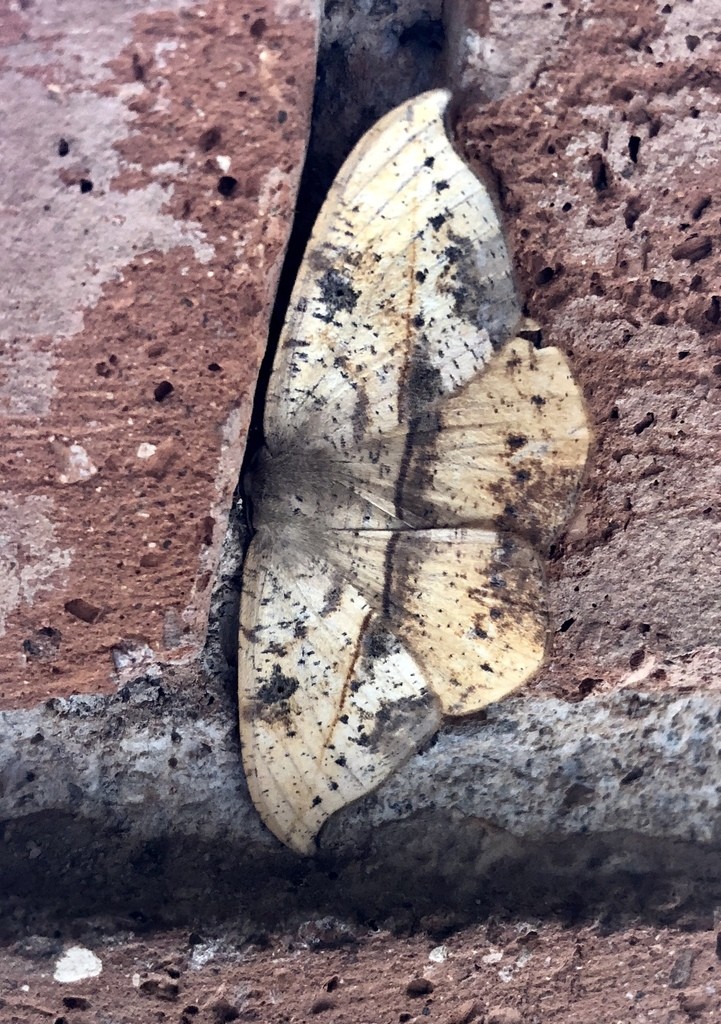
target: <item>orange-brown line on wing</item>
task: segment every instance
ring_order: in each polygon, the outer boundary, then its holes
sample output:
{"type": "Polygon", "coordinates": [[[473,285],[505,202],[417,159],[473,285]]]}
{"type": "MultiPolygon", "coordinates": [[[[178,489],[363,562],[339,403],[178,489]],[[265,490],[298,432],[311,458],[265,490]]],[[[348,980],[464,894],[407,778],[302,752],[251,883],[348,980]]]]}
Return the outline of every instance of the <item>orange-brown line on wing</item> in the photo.
{"type": "Polygon", "coordinates": [[[340,694],[335,715],[329,726],[328,732],[324,738],[324,746],[328,747],[332,735],[337,726],[346,702],[357,663],[360,656],[363,642],[369,622],[373,614],[372,610],[369,610],[364,617],[359,630],[354,651],[349,668],[343,681],[343,687],[340,694]]]}

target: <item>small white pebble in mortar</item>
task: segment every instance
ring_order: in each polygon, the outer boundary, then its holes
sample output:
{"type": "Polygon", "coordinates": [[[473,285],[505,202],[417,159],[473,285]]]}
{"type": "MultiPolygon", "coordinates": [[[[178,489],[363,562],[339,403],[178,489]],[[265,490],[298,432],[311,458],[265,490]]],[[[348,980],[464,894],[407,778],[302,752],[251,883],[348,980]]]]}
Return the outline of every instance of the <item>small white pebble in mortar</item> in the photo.
{"type": "Polygon", "coordinates": [[[56,963],[53,976],[54,980],[61,983],[71,983],[99,976],[102,971],[102,962],[91,950],[80,946],[68,947],[56,963]]]}
{"type": "Polygon", "coordinates": [[[227,173],[230,169],[231,165],[231,161],[230,157],[223,155],[219,155],[216,157],[216,161],[220,170],[224,173],[228,174],[227,173]]]}
{"type": "Polygon", "coordinates": [[[431,950],[428,957],[429,961],[436,963],[442,963],[448,958],[449,952],[448,947],[444,945],[440,945],[431,950]]]}
{"type": "Polygon", "coordinates": [[[136,456],[141,459],[148,459],[156,452],[157,448],[155,445],[147,442],[142,442],[137,449],[136,456]]]}
{"type": "Polygon", "coordinates": [[[481,958],[482,962],[486,964],[493,964],[499,962],[503,957],[502,951],[497,950],[493,950],[481,958]]]}

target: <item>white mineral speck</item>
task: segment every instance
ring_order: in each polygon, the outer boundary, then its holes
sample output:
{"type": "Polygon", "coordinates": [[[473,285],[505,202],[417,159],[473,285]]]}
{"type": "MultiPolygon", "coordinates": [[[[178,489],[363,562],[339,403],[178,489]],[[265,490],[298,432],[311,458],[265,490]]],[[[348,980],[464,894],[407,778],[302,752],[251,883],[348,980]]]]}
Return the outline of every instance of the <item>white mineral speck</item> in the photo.
{"type": "Polygon", "coordinates": [[[481,958],[482,962],[486,964],[493,964],[499,962],[503,957],[502,951],[497,950],[493,950],[481,958]]]}
{"type": "Polygon", "coordinates": [[[102,962],[91,950],[80,946],[68,947],[56,963],[53,976],[54,980],[61,983],[71,983],[99,976],[102,970],[102,962]]]}
{"type": "Polygon", "coordinates": [[[61,484],[69,484],[81,482],[95,475],[98,471],[84,447],[76,443],[69,445],[67,452],[67,460],[64,472],[58,475],[58,479],[61,484]]]}

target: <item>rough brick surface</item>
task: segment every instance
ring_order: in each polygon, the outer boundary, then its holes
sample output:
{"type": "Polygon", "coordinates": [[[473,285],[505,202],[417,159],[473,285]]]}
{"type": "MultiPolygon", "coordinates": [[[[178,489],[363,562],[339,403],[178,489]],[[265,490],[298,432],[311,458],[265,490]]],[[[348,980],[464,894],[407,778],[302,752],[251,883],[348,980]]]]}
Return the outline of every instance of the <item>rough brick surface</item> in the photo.
{"type": "Polygon", "coordinates": [[[525,694],[554,693],[575,700],[627,684],[653,690],[689,685],[705,692],[716,684],[721,618],[718,597],[721,563],[719,487],[721,480],[718,440],[721,430],[721,242],[719,196],[721,93],[717,60],[719,4],[631,5],[620,1],[602,6],[548,4],[539,32],[547,48],[542,59],[530,59],[532,10],[517,18],[516,5],[492,3],[489,35],[474,46],[480,64],[475,79],[494,102],[464,109],[459,133],[467,154],[489,168],[499,187],[519,282],[531,314],[543,324],[545,340],[567,351],[584,392],[595,440],[576,517],[549,554],[554,639],[551,659],[525,694]]]}
{"type": "Polygon", "coordinates": [[[5,245],[0,255],[4,295],[0,316],[0,412],[4,440],[0,457],[0,563],[5,581],[0,601],[0,701],[6,706],[32,703],[49,695],[106,691],[156,658],[166,662],[196,657],[205,638],[211,585],[239,467],[280,264],[288,237],[307,136],[314,77],[317,13],[313,2],[106,3],[12,5],[0,22],[5,123],[1,180],[5,245]]]}

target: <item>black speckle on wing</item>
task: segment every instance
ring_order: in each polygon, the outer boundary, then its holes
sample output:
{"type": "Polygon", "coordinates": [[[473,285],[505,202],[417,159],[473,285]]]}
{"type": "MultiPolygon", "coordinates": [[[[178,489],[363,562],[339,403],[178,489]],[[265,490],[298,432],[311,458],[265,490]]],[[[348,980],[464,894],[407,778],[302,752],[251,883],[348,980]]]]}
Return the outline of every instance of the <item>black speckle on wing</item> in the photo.
{"type": "Polygon", "coordinates": [[[300,684],[297,678],[284,674],[277,663],[273,668],[270,680],[259,687],[257,692],[258,698],[264,704],[273,705],[290,699],[300,684]]]}
{"type": "Polygon", "coordinates": [[[324,602],[323,606],[320,610],[320,616],[324,617],[337,610],[340,605],[342,590],[342,584],[339,580],[334,580],[324,595],[324,602]]]}
{"type": "Polygon", "coordinates": [[[387,657],[395,645],[394,637],[385,630],[377,626],[373,629],[368,631],[365,636],[364,651],[364,657],[371,661],[387,657]]]}
{"type": "Polygon", "coordinates": [[[430,692],[414,697],[410,697],[385,704],[376,714],[372,729],[359,738],[358,742],[376,751],[382,756],[388,756],[397,745],[400,737],[417,732],[420,724],[426,721],[435,701],[430,692]]]}
{"type": "Polygon", "coordinates": [[[506,442],[509,448],[513,451],[517,451],[526,445],[528,441],[527,437],[523,435],[512,434],[507,436],[506,442]]]}
{"type": "Polygon", "coordinates": [[[443,392],[441,373],[431,362],[427,352],[427,341],[424,335],[420,335],[406,363],[406,376],[401,382],[399,401],[401,417],[408,425],[404,449],[395,486],[394,501],[396,513],[402,519],[407,491],[416,494],[422,493],[429,481],[428,475],[433,469],[433,446],[442,422],[436,403],[443,392]],[[423,449],[422,457],[418,457],[419,449],[423,449]]]}
{"type": "Polygon", "coordinates": [[[338,312],[350,313],[355,309],[360,293],[353,288],[351,277],[334,267],[326,270],[318,282],[321,301],[326,307],[326,313],[316,313],[317,318],[328,323],[334,321],[338,312]]]}
{"type": "Polygon", "coordinates": [[[363,387],[359,385],[356,395],[356,401],[352,417],[353,440],[358,444],[361,442],[368,428],[369,416],[369,402],[367,394],[363,387]]]}

